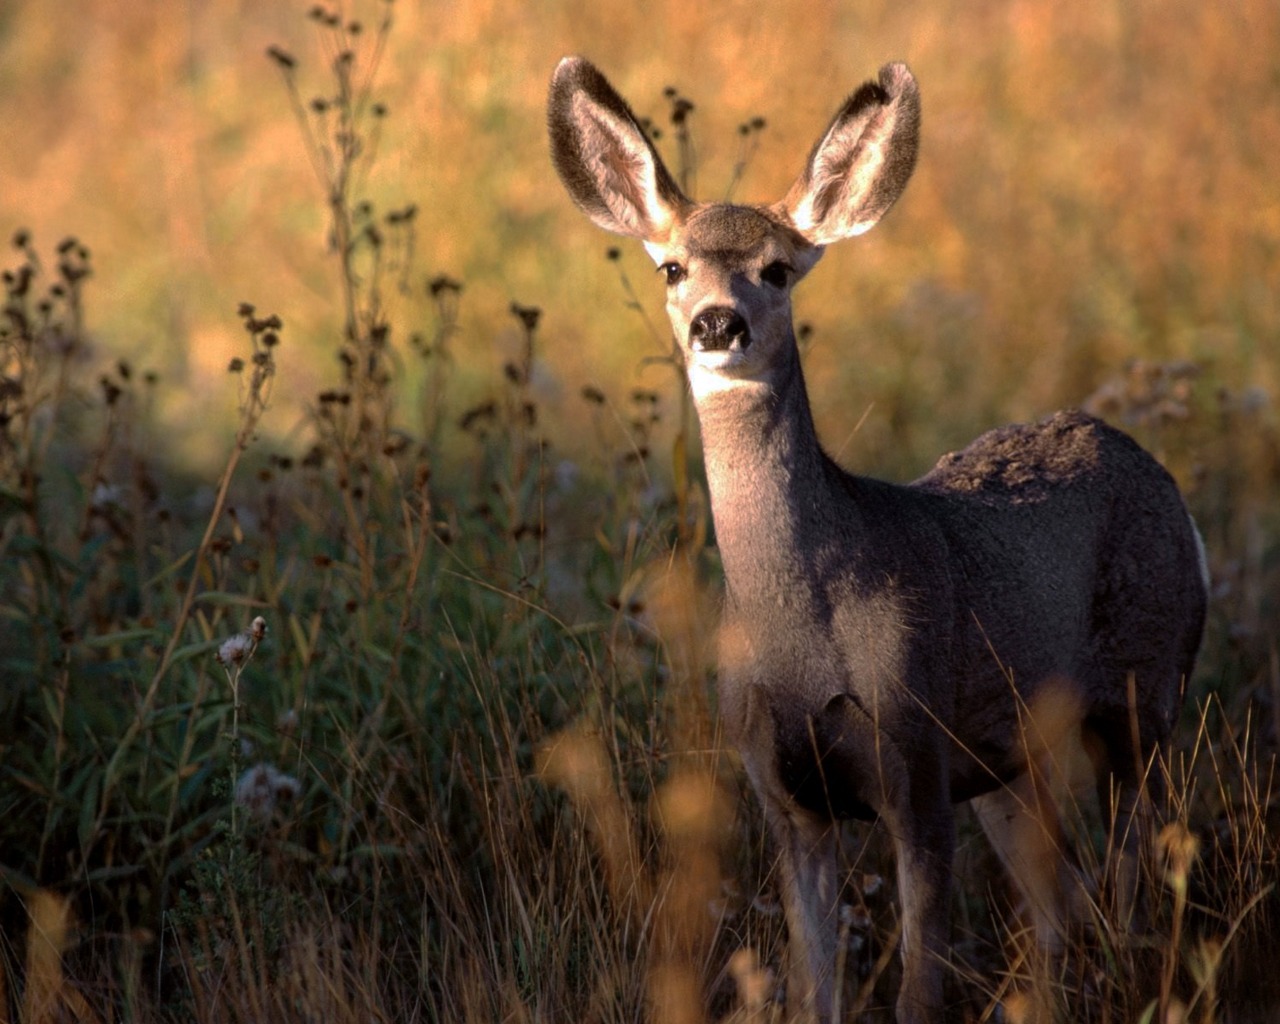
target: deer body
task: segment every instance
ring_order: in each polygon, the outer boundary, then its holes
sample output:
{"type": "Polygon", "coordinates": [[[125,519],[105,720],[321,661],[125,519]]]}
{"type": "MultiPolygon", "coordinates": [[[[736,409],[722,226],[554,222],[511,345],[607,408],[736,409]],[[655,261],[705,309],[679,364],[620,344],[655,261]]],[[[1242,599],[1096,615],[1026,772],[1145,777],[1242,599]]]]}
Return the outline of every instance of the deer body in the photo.
{"type": "Polygon", "coordinates": [[[1118,786],[1118,813],[1134,816],[1146,756],[1166,741],[1201,637],[1206,589],[1199,538],[1171,477],[1129,437],[1082,413],[1060,413],[1038,424],[993,430],[913,484],[901,486],[847,474],[824,453],[816,437],[792,324],[790,289],[817,261],[825,244],[869,229],[898,197],[914,165],[919,111],[915,81],[903,65],[889,65],[842,106],[785,200],[768,207],[694,203],[681,194],[627,106],[590,63],[570,57],[555,71],[549,105],[553,158],[573,199],[601,227],[640,238],[668,279],[668,310],[698,411],[713,515],[727,586],[718,682],[722,716],[765,811],[777,847],[792,946],[793,990],[801,1010],[829,1022],[835,1003],[836,820],[849,817],[880,818],[895,841],[904,927],[900,1022],[934,1021],[942,1014],[955,802],[974,798],[980,821],[1029,902],[1045,942],[1053,944],[1067,916],[1055,830],[1025,827],[1029,804],[1042,812],[1025,718],[1041,687],[1066,685],[1079,703],[1080,724],[1097,738],[1106,790],[1118,786]]]}

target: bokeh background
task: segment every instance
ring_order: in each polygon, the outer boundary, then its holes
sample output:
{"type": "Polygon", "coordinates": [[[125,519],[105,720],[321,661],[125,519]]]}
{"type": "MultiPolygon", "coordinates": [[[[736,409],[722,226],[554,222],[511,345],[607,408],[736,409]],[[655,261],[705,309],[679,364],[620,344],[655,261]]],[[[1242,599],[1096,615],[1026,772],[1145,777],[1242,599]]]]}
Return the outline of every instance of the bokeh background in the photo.
{"type": "MultiPolygon", "coordinates": [[[[393,324],[401,342],[429,318],[422,282],[443,272],[465,283],[456,355],[462,389],[476,391],[520,343],[507,309],[512,300],[544,309],[540,380],[547,397],[573,398],[582,384],[671,386],[671,375],[638,367],[665,347],[628,308],[604,238],[571,207],[549,167],[542,112],[547,78],[560,55],[579,51],[599,63],[640,113],[664,122],[668,84],[692,100],[698,198],[722,198],[745,151],[740,123],[765,118],[733,198],[759,202],[779,196],[841,98],[888,59],[907,59],[921,81],[926,114],[920,167],[899,209],[869,237],[835,248],[799,293],[797,316],[815,328],[808,366],[821,431],[838,448],[861,421],[858,464],[874,470],[916,472],[984,426],[1083,401],[1134,359],[1196,360],[1217,384],[1273,395],[1280,308],[1280,8],[1269,0],[1094,2],[779,2],[527,3],[472,1],[394,3],[395,28],[376,71],[376,97],[389,108],[364,190],[379,209],[417,204],[416,255],[393,324]]],[[[301,4],[218,0],[192,4],[13,1],[0,14],[0,232],[26,227],[47,245],[74,232],[96,255],[89,311],[105,359],[125,355],[176,385],[161,392],[176,457],[198,468],[211,456],[207,429],[235,415],[224,372],[242,337],[233,309],[243,299],[279,313],[289,326],[275,408],[262,429],[284,436],[299,428],[297,408],[334,376],[337,279],[326,245],[328,215],[278,69],[264,54],[274,44],[295,55],[303,100],[328,89],[327,58],[301,4]]],[[[656,320],[662,299],[638,245],[624,245],[622,266],[656,320]]],[[[355,3],[342,12],[375,28],[383,5],[355,3]]],[[[552,402],[574,425],[580,403],[552,402]]]]}

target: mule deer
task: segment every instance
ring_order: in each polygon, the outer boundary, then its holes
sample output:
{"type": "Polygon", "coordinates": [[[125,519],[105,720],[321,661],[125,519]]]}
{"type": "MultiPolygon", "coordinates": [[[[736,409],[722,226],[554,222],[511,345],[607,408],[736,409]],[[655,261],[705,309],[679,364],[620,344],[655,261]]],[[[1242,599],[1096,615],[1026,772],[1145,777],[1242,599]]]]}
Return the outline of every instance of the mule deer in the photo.
{"type": "Polygon", "coordinates": [[[695,202],[684,196],[628,106],[589,61],[567,57],[554,72],[548,100],[553,162],[572,199],[600,228],[640,239],[665,277],[669,315],[698,412],[716,535],[727,583],[718,684],[722,718],[763,806],[778,853],[791,948],[791,993],[805,1014],[829,1022],[836,1004],[837,820],[880,818],[894,841],[903,926],[899,1022],[937,1021],[942,1015],[955,802],[974,799],[983,828],[1033,908],[1038,931],[1051,945],[1067,914],[1061,867],[1019,845],[1030,812],[1045,810],[1023,724],[1036,695],[1057,684],[1071,687],[1100,766],[1099,792],[1114,793],[1120,833],[1132,835],[1146,759],[1167,740],[1201,638],[1207,590],[1201,542],[1172,478],[1128,436],[1078,411],[991,431],[905,487],[847,474],[824,452],[816,438],[793,328],[790,293],[829,244],[871,229],[901,195],[915,164],[920,117],[917,83],[905,64],[889,64],[842,105],[784,200],[761,206],[695,202]]]}

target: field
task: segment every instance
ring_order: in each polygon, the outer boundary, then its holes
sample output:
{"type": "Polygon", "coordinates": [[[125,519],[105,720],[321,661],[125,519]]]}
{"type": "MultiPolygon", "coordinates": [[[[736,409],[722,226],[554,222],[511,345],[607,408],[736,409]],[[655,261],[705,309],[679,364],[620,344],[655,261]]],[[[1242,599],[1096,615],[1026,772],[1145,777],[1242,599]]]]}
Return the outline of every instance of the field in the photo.
{"type": "MultiPolygon", "coordinates": [[[[1280,794],[1280,418],[1280,8],[1270,0],[924,3],[454,3],[51,5],[25,0],[0,11],[0,215],[5,297],[0,333],[0,1021],[779,1021],[786,938],[760,812],[717,725],[711,655],[722,584],[693,415],[663,316],[661,286],[641,248],[602,236],[570,205],[547,159],[543,105],[550,71],[565,52],[588,54],[654,125],[665,157],[700,198],[776,199],[842,97],[889,59],[907,59],[924,91],[923,150],[906,196],[875,232],[829,251],[796,296],[815,420],[830,452],[856,471],[906,481],[988,427],[1080,404],[1132,432],[1178,478],[1206,540],[1212,581],[1208,632],[1172,750],[1152,767],[1171,783],[1144,873],[1147,921],[1131,929],[1100,888],[1065,959],[1048,963],[1031,948],[980,831],[962,814],[948,991],[957,1021],[1269,1022],[1280,1016],[1280,794]]],[[[850,825],[843,834],[846,1019],[889,1022],[899,968],[892,852],[879,827],[850,825]]],[[[1064,789],[1085,875],[1106,880],[1114,858],[1104,813],[1087,788],[1064,789]]]]}

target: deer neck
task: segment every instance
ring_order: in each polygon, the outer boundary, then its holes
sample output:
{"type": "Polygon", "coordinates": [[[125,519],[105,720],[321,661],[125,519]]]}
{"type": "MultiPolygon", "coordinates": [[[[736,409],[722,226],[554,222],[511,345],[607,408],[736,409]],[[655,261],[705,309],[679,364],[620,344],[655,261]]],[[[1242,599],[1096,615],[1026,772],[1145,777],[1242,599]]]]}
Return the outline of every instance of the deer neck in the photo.
{"type": "Polygon", "coordinates": [[[825,548],[838,536],[846,544],[857,536],[856,480],[841,472],[822,451],[814,427],[798,353],[790,347],[788,358],[770,373],[768,380],[703,389],[693,380],[716,534],[731,597],[738,605],[759,600],[775,606],[785,594],[803,604],[805,594],[821,579],[825,548]]]}

